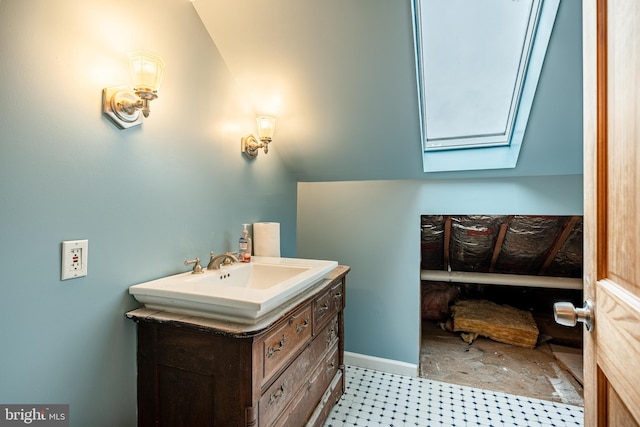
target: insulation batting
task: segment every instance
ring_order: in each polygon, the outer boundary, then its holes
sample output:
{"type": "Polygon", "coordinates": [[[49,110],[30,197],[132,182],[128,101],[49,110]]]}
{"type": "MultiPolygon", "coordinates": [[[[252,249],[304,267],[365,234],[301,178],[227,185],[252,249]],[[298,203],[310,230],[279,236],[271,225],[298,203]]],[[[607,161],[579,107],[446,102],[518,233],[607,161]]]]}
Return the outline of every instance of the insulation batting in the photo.
{"type": "Polygon", "coordinates": [[[467,215],[469,216],[452,216],[451,245],[450,251],[451,255],[450,263],[452,271],[487,272],[500,226],[507,216],[499,216],[467,215]]]}
{"type": "Polygon", "coordinates": [[[579,217],[565,216],[479,215],[421,215],[421,268],[425,270],[444,270],[474,272],[485,272],[582,278],[583,219],[579,217]],[[573,226],[566,239],[558,249],[554,245],[563,234],[565,226],[571,222],[573,226]],[[557,253],[543,271],[541,269],[551,251],[557,249],[557,253]],[[505,231],[504,240],[498,245],[498,239],[501,229],[505,231]]]}
{"type": "Polygon", "coordinates": [[[442,282],[432,282],[424,281],[421,285],[421,305],[422,319],[426,320],[441,321],[447,321],[451,316],[450,305],[453,304],[460,294],[460,290],[458,286],[442,282]]]}
{"type": "Polygon", "coordinates": [[[539,331],[531,313],[504,305],[500,305],[484,300],[464,300],[457,303],[453,306],[454,330],[462,332],[472,333],[487,337],[496,341],[528,348],[534,348],[537,342],[539,331]]]}
{"type": "Polygon", "coordinates": [[[503,245],[501,253],[497,261],[495,271],[502,273],[525,274],[537,274],[549,249],[553,244],[565,220],[565,217],[543,216],[515,216],[510,223],[503,245]]]}
{"type": "Polygon", "coordinates": [[[421,216],[421,249],[422,247],[421,265],[421,269],[440,270],[444,269],[444,259],[443,255],[444,243],[444,215],[435,215],[431,216],[421,216]]]}
{"type": "Polygon", "coordinates": [[[560,249],[545,274],[550,276],[569,277],[574,277],[578,278],[583,276],[583,220],[581,217],[574,227],[571,233],[564,244],[560,249]]]}

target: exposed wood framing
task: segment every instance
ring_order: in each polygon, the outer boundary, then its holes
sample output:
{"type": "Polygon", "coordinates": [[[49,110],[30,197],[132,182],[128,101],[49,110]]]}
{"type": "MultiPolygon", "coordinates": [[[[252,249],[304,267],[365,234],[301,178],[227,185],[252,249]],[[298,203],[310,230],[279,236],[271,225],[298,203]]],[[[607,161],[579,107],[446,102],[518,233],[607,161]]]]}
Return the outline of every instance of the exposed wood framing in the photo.
{"type": "Polygon", "coordinates": [[[562,232],[558,235],[554,243],[548,253],[542,266],[538,272],[538,275],[543,275],[546,271],[555,258],[558,252],[562,247],[573,230],[576,224],[580,220],[580,216],[572,216],[566,223],[564,227],[562,232]]]}
{"type": "Polygon", "coordinates": [[[496,240],[490,265],[489,270],[490,273],[494,272],[494,269],[498,258],[501,251],[505,236],[510,222],[513,219],[514,215],[510,215],[501,225],[500,228],[499,233],[496,240]]]}
{"type": "Polygon", "coordinates": [[[558,277],[582,278],[582,244],[581,239],[582,216],[559,216],[481,215],[477,217],[464,215],[434,215],[431,219],[427,215],[422,217],[423,227],[430,223],[433,230],[430,235],[436,246],[428,248],[429,256],[436,258],[438,267],[432,266],[442,272],[448,272],[455,267],[455,272],[502,274],[518,274],[539,277],[551,274],[558,277]]]}
{"type": "Polygon", "coordinates": [[[451,216],[446,216],[445,219],[444,237],[443,254],[443,268],[446,272],[449,270],[450,248],[451,226],[451,216]]]}

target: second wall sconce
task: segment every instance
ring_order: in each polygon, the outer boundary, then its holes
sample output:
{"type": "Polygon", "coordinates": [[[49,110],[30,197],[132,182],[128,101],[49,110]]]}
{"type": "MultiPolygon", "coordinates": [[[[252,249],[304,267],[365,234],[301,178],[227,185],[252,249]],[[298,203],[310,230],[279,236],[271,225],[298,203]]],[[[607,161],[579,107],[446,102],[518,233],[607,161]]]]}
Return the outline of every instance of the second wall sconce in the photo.
{"type": "Polygon", "coordinates": [[[260,148],[263,148],[264,153],[268,154],[268,145],[272,140],[275,128],[275,123],[276,119],[274,117],[266,116],[261,116],[257,118],[258,136],[260,141],[260,144],[253,134],[249,134],[241,139],[241,151],[250,159],[255,158],[258,154],[260,148]]]}
{"type": "Polygon", "coordinates": [[[161,57],[152,53],[137,51],[129,54],[130,69],[133,82],[133,90],[126,86],[118,86],[103,89],[102,101],[103,105],[102,110],[104,115],[120,128],[124,129],[143,124],[141,113],[144,117],[148,117],[150,113],[149,102],[157,98],[157,94],[162,78],[164,70],[164,63],[161,57]]]}

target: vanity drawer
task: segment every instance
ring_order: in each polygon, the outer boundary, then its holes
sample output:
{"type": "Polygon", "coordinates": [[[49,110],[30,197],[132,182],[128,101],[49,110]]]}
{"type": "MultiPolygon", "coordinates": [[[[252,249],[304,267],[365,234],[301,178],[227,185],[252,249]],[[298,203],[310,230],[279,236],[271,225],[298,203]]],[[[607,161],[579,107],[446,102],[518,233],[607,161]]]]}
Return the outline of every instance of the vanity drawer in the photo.
{"type": "Polygon", "coordinates": [[[324,293],[315,299],[313,303],[313,320],[314,330],[321,328],[325,321],[333,317],[337,313],[343,309],[344,305],[344,284],[342,280],[340,282],[331,287],[324,293]]]}
{"type": "Polygon", "coordinates": [[[321,400],[311,416],[306,422],[305,427],[319,427],[323,426],[335,404],[339,401],[344,392],[344,368],[338,370],[331,383],[323,395],[321,400]]]}
{"type": "Polygon", "coordinates": [[[316,405],[310,405],[311,402],[320,402],[329,385],[336,375],[339,370],[339,364],[338,349],[336,345],[331,352],[327,353],[316,369],[299,390],[289,406],[275,424],[275,426],[301,426],[305,424],[316,408],[316,405]]]}
{"type": "Polygon", "coordinates": [[[318,361],[324,357],[323,355],[335,352],[338,346],[337,336],[334,331],[337,329],[337,322],[331,322],[321,333],[291,364],[267,389],[260,398],[259,407],[259,413],[261,422],[260,426],[268,426],[277,418],[283,409],[287,407],[298,391],[309,379],[310,374],[309,371],[318,365],[318,361]]]}
{"type": "MultiPolygon", "coordinates": [[[[339,325],[340,323],[338,318],[334,317],[321,333],[317,336],[316,341],[323,342],[325,350],[331,347],[338,342],[339,336],[339,325]]],[[[316,344],[320,346],[320,343],[316,344]]]]}
{"type": "Polygon", "coordinates": [[[312,331],[311,328],[312,310],[311,305],[307,305],[291,315],[264,338],[262,342],[262,349],[263,385],[286,363],[310,340],[312,331]]]}

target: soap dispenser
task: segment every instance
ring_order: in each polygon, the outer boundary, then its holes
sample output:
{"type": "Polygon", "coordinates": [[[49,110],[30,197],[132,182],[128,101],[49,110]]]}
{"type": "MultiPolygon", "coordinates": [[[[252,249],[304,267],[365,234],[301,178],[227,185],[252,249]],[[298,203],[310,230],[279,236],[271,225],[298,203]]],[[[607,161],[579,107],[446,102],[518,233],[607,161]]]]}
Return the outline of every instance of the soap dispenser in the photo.
{"type": "Polygon", "coordinates": [[[247,227],[251,224],[243,224],[243,235],[246,239],[247,247],[247,249],[245,253],[245,262],[250,262],[252,257],[252,240],[250,236],[247,227]],[[245,231],[246,233],[246,238],[245,235],[245,231]]]}
{"type": "Polygon", "coordinates": [[[249,233],[247,229],[248,224],[243,224],[242,236],[240,237],[239,242],[238,260],[241,262],[251,262],[251,253],[252,249],[251,238],[249,237],[249,233]]]}

